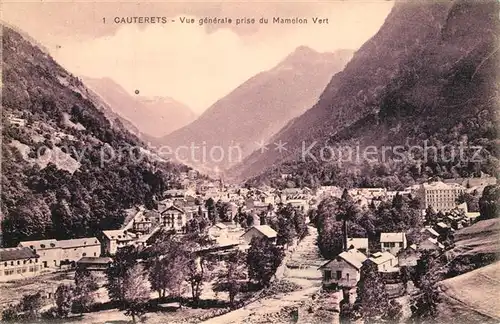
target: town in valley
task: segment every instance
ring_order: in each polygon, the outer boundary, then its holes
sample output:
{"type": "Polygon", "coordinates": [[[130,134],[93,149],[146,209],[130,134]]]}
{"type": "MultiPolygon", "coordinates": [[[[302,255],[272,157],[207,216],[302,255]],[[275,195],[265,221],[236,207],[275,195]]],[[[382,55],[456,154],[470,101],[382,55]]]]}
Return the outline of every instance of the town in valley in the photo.
{"type": "Polygon", "coordinates": [[[0,249],[0,323],[147,323],[255,324],[260,323],[340,324],[500,323],[500,275],[499,246],[500,222],[499,77],[500,1],[445,0],[441,1],[221,2],[37,2],[13,1],[2,4],[2,69],[0,249]]]}

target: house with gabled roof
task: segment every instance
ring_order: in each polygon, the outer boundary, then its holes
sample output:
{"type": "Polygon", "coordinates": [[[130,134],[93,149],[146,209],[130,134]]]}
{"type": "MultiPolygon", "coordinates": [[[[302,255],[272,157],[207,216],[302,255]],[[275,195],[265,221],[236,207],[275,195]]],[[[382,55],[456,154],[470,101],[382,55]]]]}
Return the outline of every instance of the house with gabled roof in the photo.
{"type": "Polygon", "coordinates": [[[427,238],[427,239],[419,243],[418,248],[420,251],[425,250],[429,251],[442,250],[446,247],[435,238],[427,238]]]}
{"type": "Polygon", "coordinates": [[[379,272],[392,272],[399,271],[398,267],[397,269],[398,264],[398,260],[395,255],[392,254],[386,251],[382,252],[377,252],[371,255],[368,259],[368,261],[375,263],[379,272]]]}
{"type": "Polygon", "coordinates": [[[416,244],[412,244],[405,249],[400,251],[397,256],[398,258],[398,264],[401,268],[403,266],[412,267],[416,266],[418,261],[420,258],[420,253],[418,248],[416,244]]]}
{"type": "Polygon", "coordinates": [[[31,249],[35,253],[39,256],[39,261],[42,269],[45,269],[59,267],[60,265],[62,250],[58,243],[56,239],[45,239],[47,240],[24,241],[19,243],[18,247],[26,247],[31,249]]]}
{"type": "Polygon", "coordinates": [[[400,250],[406,249],[407,243],[406,235],[403,231],[398,233],[381,233],[380,237],[381,251],[385,251],[389,252],[393,255],[397,255],[400,250]]]}
{"type": "Polygon", "coordinates": [[[115,255],[118,249],[123,247],[129,245],[133,244],[135,237],[134,235],[130,233],[126,230],[106,230],[102,232],[102,254],[106,256],[115,255]]]}
{"type": "Polygon", "coordinates": [[[183,208],[173,205],[166,209],[161,212],[160,217],[160,224],[168,229],[173,229],[178,232],[182,232],[185,228],[187,221],[187,217],[183,208]]]}
{"type": "Polygon", "coordinates": [[[423,240],[427,239],[428,238],[434,238],[436,239],[441,235],[431,227],[426,226],[420,230],[420,234],[421,234],[423,240]]]}
{"type": "Polygon", "coordinates": [[[241,235],[241,239],[242,238],[246,244],[250,244],[253,238],[265,238],[271,241],[275,242],[275,241],[277,237],[277,232],[269,226],[267,225],[256,225],[248,229],[245,233],[241,235]]]}
{"type": "Polygon", "coordinates": [[[360,270],[364,262],[367,258],[366,255],[355,249],[350,249],[339,254],[336,258],[329,261],[322,265],[319,269],[322,273],[324,287],[345,287],[347,288],[354,287],[360,279],[360,270]]]}
{"type": "Polygon", "coordinates": [[[39,260],[39,256],[33,250],[28,247],[16,247],[12,248],[0,248],[0,281],[4,282],[7,281],[22,279],[38,275],[41,267],[39,260]]]}
{"type": "Polygon", "coordinates": [[[355,249],[364,254],[364,255],[368,255],[369,253],[369,245],[368,238],[348,238],[347,241],[347,249],[355,249]]]}
{"type": "Polygon", "coordinates": [[[227,237],[228,233],[228,226],[220,222],[213,225],[208,228],[208,234],[212,237],[227,237]]]}
{"type": "Polygon", "coordinates": [[[76,261],[77,261],[83,257],[99,257],[101,253],[101,244],[99,240],[95,237],[87,237],[89,238],[84,238],[64,240],[56,241],[61,249],[61,263],[76,265],[76,261]]]}

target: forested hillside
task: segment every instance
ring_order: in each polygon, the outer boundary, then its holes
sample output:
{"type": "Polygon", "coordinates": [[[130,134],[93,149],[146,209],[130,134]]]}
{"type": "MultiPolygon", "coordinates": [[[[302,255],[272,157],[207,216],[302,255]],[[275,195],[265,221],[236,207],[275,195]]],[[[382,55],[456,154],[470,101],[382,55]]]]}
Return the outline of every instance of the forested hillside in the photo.
{"type": "Polygon", "coordinates": [[[95,235],[99,230],[117,228],[122,224],[126,209],[138,204],[154,205],[155,199],[163,190],[176,185],[179,172],[187,167],[168,163],[141,148],[141,142],[134,136],[127,132],[119,120],[109,120],[105,114],[105,104],[84,86],[81,81],[65,70],[35,44],[13,29],[3,26],[3,65],[2,166],[2,233],[4,246],[13,246],[21,240],[49,238],[62,239],[95,235]]]}
{"type": "Polygon", "coordinates": [[[292,185],[337,184],[343,186],[375,186],[398,187],[435,176],[446,177],[479,175],[480,171],[495,175],[498,169],[498,117],[499,89],[498,74],[500,26],[498,1],[473,2],[469,1],[398,1],[378,33],[359,49],[343,71],[334,76],[316,105],[282,129],[270,142],[286,142],[288,151],[269,150],[263,154],[255,152],[231,173],[242,178],[253,178],[251,182],[272,182],[278,185],[287,185],[279,179],[281,173],[292,173],[292,185]],[[379,149],[374,161],[346,159],[339,165],[337,156],[315,161],[311,158],[303,159],[301,153],[316,140],[317,144],[310,152],[317,158],[322,147],[346,147],[364,149],[370,145],[379,149]],[[390,153],[382,160],[380,150],[383,146],[390,147],[400,146],[405,159],[395,160],[390,153]],[[436,147],[439,154],[430,153],[424,160],[422,155],[410,150],[412,145],[436,147]],[[460,146],[466,147],[463,157],[458,157],[460,146]],[[479,162],[472,158],[480,146],[479,162]]]}

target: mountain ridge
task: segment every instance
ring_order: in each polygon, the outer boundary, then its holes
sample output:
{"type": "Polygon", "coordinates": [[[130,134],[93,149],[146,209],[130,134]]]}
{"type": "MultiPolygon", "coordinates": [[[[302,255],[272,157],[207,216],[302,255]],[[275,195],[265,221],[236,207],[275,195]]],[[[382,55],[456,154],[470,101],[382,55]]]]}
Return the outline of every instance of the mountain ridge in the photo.
{"type": "Polygon", "coordinates": [[[152,137],[160,137],[168,134],[190,123],[196,118],[196,114],[188,107],[180,102],[172,98],[158,96],[150,97],[138,95],[134,96],[130,94],[120,85],[114,80],[108,77],[100,78],[96,78],[84,77],[82,81],[106,101],[113,111],[129,123],[133,124],[139,132],[144,134],[143,138],[148,139],[152,137]]]}
{"type": "MultiPolygon", "coordinates": [[[[272,69],[258,73],[237,87],[227,95],[216,102],[192,123],[166,136],[159,141],[159,145],[168,145],[173,148],[194,143],[198,145],[205,143],[205,147],[209,149],[218,146],[222,147],[227,154],[231,146],[240,146],[243,158],[258,146],[258,142],[265,141],[291,119],[302,113],[316,100],[331,76],[341,70],[352,54],[350,50],[342,50],[337,53],[319,53],[311,49],[300,48],[289,55],[272,69]]],[[[206,166],[217,167],[224,169],[237,161],[228,161],[216,162],[207,161],[206,166]]]]}
{"type": "MultiPolygon", "coordinates": [[[[307,173],[318,182],[323,182],[326,167],[336,163],[306,163],[300,160],[301,143],[306,143],[306,147],[315,141],[319,143],[315,151],[316,157],[320,146],[348,145],[352,147],[373,145],[379,147],[385,144],[405,146],[410,143],[421,143],[425,139],[456,145],[460,143],[460,136],[469,135],[469,144],[487,143],[484,155],[494,157],[481,166],[485,172],[492,174],[497,161],[498,152],[493,146],[497,130],[494,124],[498,121],[494,101],[498,101],[498,88],[495,88],[496,77],[493,63],[498,54],[498,22],[494,13],[498,13],[498,4],[492,1],[471,4],[464,1],[450,1],[430,4],[424,1],[410,2],[397,2],[378,32],[360,48],[342,71],[333,77],[315,105],[299,117],[293,120],[272,138],[269,142],[288,142],[288,152],[268,151],[264,153],[254,152],[239,165],[230,170],[229,174],[239,179],[263,180],[267,177],[278,179],[277,173],[307,173]],[[473,127],[465,131],[463,124],[472,122],[473,127]],[[462,114],[466,120],[459,120],[457,113],[462,114]],[[465,19],[467,15],[471,16],[470,22],[465,19]]],[[[424,175],[421,171],[408,175],[416,165],[388,165],[401,173],[405,173],[414,180],[424,175]]],[[[454,172],[471,173],[473,168],[440,163],[439,169],[446,168],[445,177],[454,172]]],[[[422,165],[436,170],[426,172],[425,176],[443,175],[434,164],[422,165]]],[[[371,183],[366,179],[361,179],[359,175],[353,175],[358,185],[371,183]]],[[[374,168],[366,164],[352,168],[359,173],[364,168],[374,168]]]]}
{"type": "Polygon", "coordinates": [[[5,25],[3,29],[2,76],[2,158],[1,225],[3,246],[15,246],[21,241],[53,238],[63,239],[94,236],[104,229],[118,229],[125,218],[125,210],[138,205],[154,207],[156,199],[165,190],[179,185],[179,174],[190,169],[185,166],[167,162],[145,148],[144,143],[130,133],[119,119],[110,119],[107,104],[86,87],[80,79],[66,70],[28,38],[5,25]]]}

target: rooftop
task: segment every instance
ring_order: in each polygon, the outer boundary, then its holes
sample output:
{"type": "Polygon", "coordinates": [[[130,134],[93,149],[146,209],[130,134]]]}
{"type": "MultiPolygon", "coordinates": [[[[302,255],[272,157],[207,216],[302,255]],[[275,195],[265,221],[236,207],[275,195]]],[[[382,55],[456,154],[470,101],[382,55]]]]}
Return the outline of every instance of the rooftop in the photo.
{"type": "Polygon", "coordinates": [[[348,238],[347,245],[349,248],[351,245],[356,249],[368,249],[368,238],[348,238]]]}
{"type": "Polygon", "coordinates": [[[405,237],[405,233],[401,232],[399,233],[381,233],[380,241],[381,243],[386,242],[404,242],[406,235],[405,237]]]}
{"type": "Polygon", "coordinates": [[[465,189],[462,185],[455,183],[445,183],[440,181],[436,181],[436,182],[429,183],[425,183],[422,185],[425,190],[446,189],[465,189]]]}
{"type": "Polygon", "coordinates": [[[105,264],[112,263],[113,260],[109,257],[83,257],[76,262],[79,264],[105,264]]]}
{"type": "Polygon", "coordinates": [[[100,243],[96,237],[90,237],[88,238],[84,238],[65,240],[57,241],[58,245],[62,248],[70,248],[95,245],[100,245],[100,243]]]}
{"type": "Polygon", "coordinates": [[[15,247],[13,248],[1,248],[0,251],[0,261],[5,261],[16,260],[27,259],[38,258],[39,256],[35,253],[28,247],[15,247]]]}
{"type": "Polygon", "coordinates": [[[108,239],[113,240],[132,240],[132,238],[126,231],[122,230],[105,230],[107,231],[103,231],[103,233],[108,239]]]}
{"type": "Polygon", "coordinates": [[[439,233],[434,230],[434,229],[430,227],[426,227],[421,230],[420,229],[420,233],[428,232],[434,236],[438,237],[439,235],[439,233]]]}
{"type": "Polygon", "coordinates": [[[388,252],[376,252],[378,253],[374,253],[369,259],[370,260],[374,262],[374,263],[378,265],[386,262],[390,260],[395,258],[395,256],[388,252]]]}
{"type": "Polygon", "coordinates": [[[258,225],[252,227],[245,232],[245,234],[252,229],[255,229],[262,233],[262,234],[268,238],[274,238],[277,236],[277,232],[269,226],[267,225],[258,225]]]}
{"type": "MultiPolygon", "coordinates": [[[[362,264],[367,258],[364,254],[355,249],[350,249],[350,250],[340,253],[337,258],[339,258],[343,260],[353,266],[357,269],[359,270],[362,266],[362,264]]],[[[323,268],[326,266],[331,262],[335,260],[331,260],[326,263],[319,268],[323,268]]]]}
{"type": "Polygon", "coordinates": [[[58,247],[58,243],[57,240],[53,239],[47,239],[47,240],[27,241],[20,242],[19,245],[21,247],[28,247],[34,249],[50,249],[58,247]]]}

